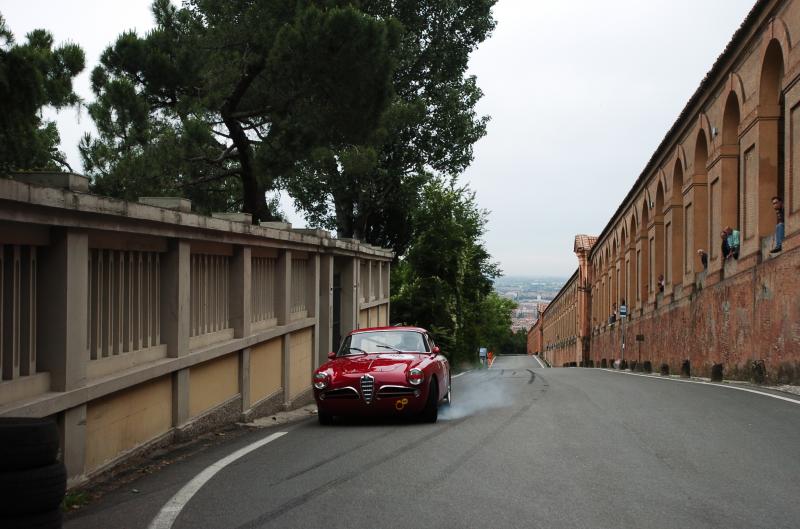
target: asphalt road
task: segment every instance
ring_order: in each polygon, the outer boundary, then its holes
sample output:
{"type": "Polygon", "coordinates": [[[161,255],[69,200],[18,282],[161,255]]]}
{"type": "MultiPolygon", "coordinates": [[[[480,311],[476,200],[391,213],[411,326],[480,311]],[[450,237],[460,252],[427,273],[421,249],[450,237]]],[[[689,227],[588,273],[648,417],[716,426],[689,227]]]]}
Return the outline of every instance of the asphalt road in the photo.
{"type": "Polygon", "coordinates": [[[314,419],[257,431],[223,444],[129,484],[68,518],[65,528],[145,529],[162,507],[187,482],[220,458],[280,430],[288,433],[223,468],[190,499],[173,525],[175,529],[322,527],[355,529],[430,527],[452,528],[505,527],[548,528],[800,528],[800,404],[710,385],[622,374],[596,369],[543,369],[529,357],[499,357],[491,370],[466,373],[454,381],[454,406],[435,424],[354,422],[321,428],[314,419]]]}

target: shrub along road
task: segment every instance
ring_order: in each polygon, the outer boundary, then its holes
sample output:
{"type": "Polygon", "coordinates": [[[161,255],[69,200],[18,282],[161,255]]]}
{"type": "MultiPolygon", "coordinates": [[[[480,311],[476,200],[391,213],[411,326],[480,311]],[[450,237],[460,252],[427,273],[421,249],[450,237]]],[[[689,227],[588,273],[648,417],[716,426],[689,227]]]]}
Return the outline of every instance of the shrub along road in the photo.
{"type": "Polygon", "coordinates": [[[312,419],[246,434],[137,480],[69,517],[65,528],[146,528],[176,492],[218,460],[278,432],[288,432],[221,468],[189,499],[174,522],[175,529],[210,528],[311,527],[370,528],[379,527],[704,528],[795,527],[800,515],[800,404],[708,385],[616,374],[596,369],[543,369],[533,358],[500,356],[491,370],[470,372],[454,380],[454,404],[436,424],[349,422],[323,428],[312,419]]]}

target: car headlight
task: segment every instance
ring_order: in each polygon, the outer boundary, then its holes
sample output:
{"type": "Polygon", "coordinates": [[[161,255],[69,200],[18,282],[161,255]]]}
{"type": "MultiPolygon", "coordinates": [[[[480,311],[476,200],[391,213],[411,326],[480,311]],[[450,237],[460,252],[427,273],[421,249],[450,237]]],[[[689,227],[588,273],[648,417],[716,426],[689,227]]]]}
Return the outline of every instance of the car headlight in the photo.
{"type": "Polygon", "coordinates": [[[313,378],[313,384],[316,389],[321,390],[327,387],[329,382],[328,375],[325,373],[320,372],[315,374],[313,378]]]}
{"type": "Polygon", "coordinates": [[[412,368],[408,373],[407,377],[408,381],[411,385],[420,385],[424,380],[424,374],[422,370],[417,368],[412,368]]]}

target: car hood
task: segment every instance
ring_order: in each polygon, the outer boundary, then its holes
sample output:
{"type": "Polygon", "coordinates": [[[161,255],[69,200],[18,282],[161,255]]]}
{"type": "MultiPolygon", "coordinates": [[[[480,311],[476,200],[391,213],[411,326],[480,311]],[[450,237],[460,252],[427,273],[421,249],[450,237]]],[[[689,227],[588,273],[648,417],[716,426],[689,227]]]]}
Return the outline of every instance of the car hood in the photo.
{"type": "Polygon", "coordinates": [[[319,370],[330,369],[334,377],[360,375],[367,373],[405,373],[409,369],[420,364],[426,355],[402,353],[379,353],[381,354],[354,355],[335,359],[322,366],[319,370]]]}

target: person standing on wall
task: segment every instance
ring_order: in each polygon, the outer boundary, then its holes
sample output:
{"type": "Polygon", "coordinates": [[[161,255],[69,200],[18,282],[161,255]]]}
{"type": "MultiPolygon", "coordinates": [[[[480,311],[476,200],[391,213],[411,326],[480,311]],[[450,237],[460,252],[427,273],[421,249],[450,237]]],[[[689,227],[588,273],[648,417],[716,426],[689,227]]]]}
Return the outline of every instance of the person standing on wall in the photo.
{"type": "Polygon", "coordinates": [[[770,251],[770,253],[778,253],[782,251],[782,243],[784,236],[784,208],[782,199],[775,195],[772,199],[772,204],[776,214],[776,226],[775,231],[774,246],[770,251]]]}
{"type": "Polygon", "coordinates": [[[724,255],[726,259],[731,258],[738,260],[740,247],[740,232],[731,228],[730,226],[725,228],[724,232],[726,236],[728,250],[728,254],[724,255]]]}

